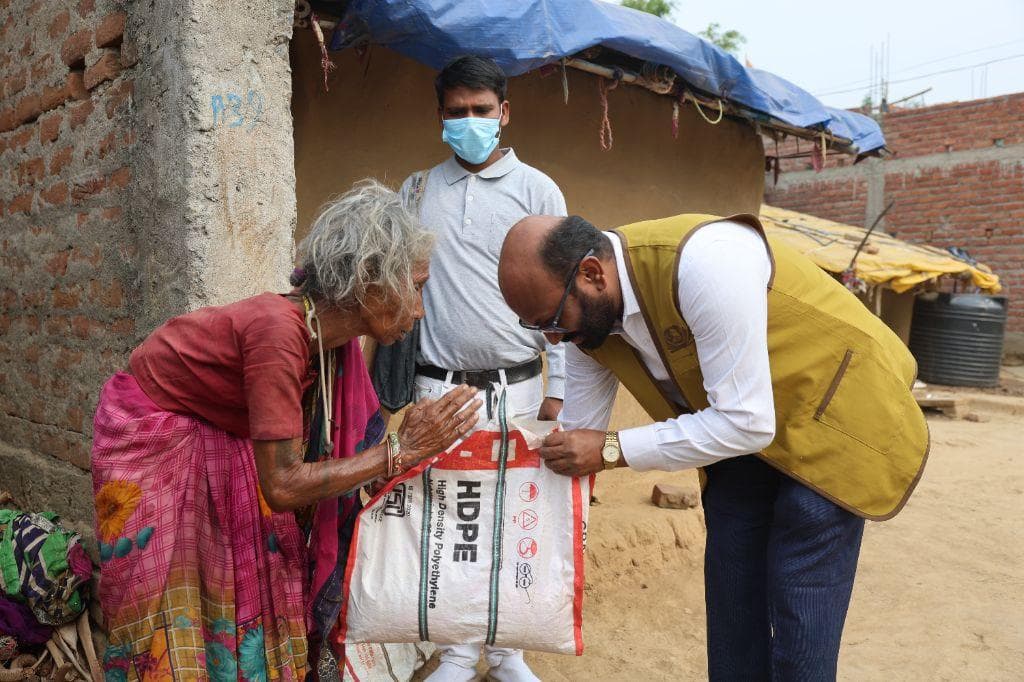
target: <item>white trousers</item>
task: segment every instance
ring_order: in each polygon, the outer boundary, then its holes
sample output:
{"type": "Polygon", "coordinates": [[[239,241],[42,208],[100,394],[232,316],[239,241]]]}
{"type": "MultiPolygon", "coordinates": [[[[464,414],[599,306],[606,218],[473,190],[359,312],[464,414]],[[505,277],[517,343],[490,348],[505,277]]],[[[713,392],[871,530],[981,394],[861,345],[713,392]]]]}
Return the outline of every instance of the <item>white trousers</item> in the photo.
{"type": "MultiPolygon", "coordinates": [[[[503,381],[495,383],[490,414],[497,415],[497,402],[504,388],[506,391],[506,404],[507,416],[511,419],[518,417],[536,417],[544,396],[542,377],[539,373],[536,377],[510,385],[503,381]]],[[[438,645],[441,661],[471,669],[475,667],[480,655],[480,646],[473,644],[461,645],[438,645]]],[[[424,398],[437,399],[459,385],[450,383],[451,375],[448,381],[417,375],[415,379],[415,397],[417,401],[424,398]]],[[[498,666],[505,657],[522,655],[520,650],[489,646],[483,646],[488,665],[492,667],[498,666]]],[[[481,389],[479,397],[484,403],[479,410],[479,426],[488,422],[488,407],[486,403],[485,391],[481,389]]]]}

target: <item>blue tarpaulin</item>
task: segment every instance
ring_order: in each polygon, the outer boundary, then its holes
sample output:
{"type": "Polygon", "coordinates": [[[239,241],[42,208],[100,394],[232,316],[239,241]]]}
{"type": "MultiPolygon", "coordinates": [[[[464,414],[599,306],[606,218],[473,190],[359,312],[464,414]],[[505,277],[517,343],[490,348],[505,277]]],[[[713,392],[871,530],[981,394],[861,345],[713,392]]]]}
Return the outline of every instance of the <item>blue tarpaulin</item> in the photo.
{"type": "Polygon", "coordinates": [[[519,75],[599,45],[640,60],[669,67],[693,89],[733,102],[760,114],[800,128],[827,128],[831,133],[850,139],[862,154],[883,147],[884,139],[877,123],[867,116],[826,107],[803,89],[771,73],[743,66],[731,54],[669,22],[649,14],[597,0],[353,0],[348,5],[330,46],[337,50],[367,38],[438,70],[456,55],[475,54],[491,57],[510,75],[519,75]]]}

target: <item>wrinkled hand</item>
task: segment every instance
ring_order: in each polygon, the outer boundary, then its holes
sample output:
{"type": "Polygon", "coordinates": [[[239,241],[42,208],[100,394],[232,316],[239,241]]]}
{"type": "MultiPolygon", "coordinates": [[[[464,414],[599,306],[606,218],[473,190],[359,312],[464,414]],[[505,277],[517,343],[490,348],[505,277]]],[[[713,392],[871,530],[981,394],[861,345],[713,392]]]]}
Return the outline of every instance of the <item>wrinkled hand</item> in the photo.
{"type": "Polygon", "coordinates": [[[538,412],[537,419],[541,421],[557,421],[559,415],[562,409],[563,403],[561,399],[546,397],[541,404],[538,412]]]}
{"type": "Polygon", "coordinates": [[[478,390],[465,384],[452,390],[437,400],[425,399],[421,400],[408,410],[398,431],[399,440],[405,466],[409,466],[423,459],[445,451],[451,444],[471,430],[478,420],[477,411],[483,403],[480,399],[474,399],[478,390]]]}
{"type": "Polygon", "coordinates": [[[538,453],[552,471],[566,476],[581,476],[600,472],[604,467],[601,452],[604,446],[606,432],[588,429],[566,431],[555,431],[546,437],[538,453]]]}

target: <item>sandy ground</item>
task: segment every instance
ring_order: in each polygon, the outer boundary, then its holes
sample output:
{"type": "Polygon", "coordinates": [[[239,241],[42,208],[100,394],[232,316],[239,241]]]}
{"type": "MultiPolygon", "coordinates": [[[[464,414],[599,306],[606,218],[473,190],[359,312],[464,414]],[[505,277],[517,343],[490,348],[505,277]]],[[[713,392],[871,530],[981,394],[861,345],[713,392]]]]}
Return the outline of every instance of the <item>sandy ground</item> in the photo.
{"type": "MultiPolygon", "coordinates": [[[[971,420],[929,415],[933,443],[925,475],[907,507],[893,521],[867,524],[858,574],[842,646],[839,678],[845,680],[1020,680],[1024,672],[1024,397],[1003,392],[958,393],[970,401],[971,420]]],[[[584,614],[585,653],[581,658],[529,653],[526,658],[542,681],[706,679],[702,558],[704,538],[702,510],[662,510],[648,502],[653,483],[663,481],[696,487],[695,474],[635,473],[623,469],[598,476],[598,504],[591,508],[584,614]]],[[[620,426],[641,420],[635,408],[618,409],[620,426]]]]}

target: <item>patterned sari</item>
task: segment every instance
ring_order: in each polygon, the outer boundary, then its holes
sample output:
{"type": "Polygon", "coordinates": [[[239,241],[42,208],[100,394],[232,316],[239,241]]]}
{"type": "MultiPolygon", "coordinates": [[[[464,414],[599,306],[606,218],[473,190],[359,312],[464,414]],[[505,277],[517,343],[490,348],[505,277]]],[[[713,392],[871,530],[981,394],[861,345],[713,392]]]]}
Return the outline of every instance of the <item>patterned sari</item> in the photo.
{"type": "MultiPolygon", "coordinates": [[[[111,640],[102,663],[108,680],[303,680],[308,667],[307,630],[319,634],[313,641],[316,651],[332,626],[321,618],[337,566],[345,564],[345,520],[359,509],[357,493],[319,502],[304,516],[309,521],[301,526],[295,513],[273,513],[260,495],[251,441],[231,435],[198,418],[160,410],[144,393],[130,374],[118,373],[104,386],[96,413],[92,465],[101,566],[99,596],[111,640]]],[[[333,449],[324,453],[321,439],[313,438],[306,457],[308,461],[351,456],[380,439],[383,424],[357,341],[336,350],[334,421],[333,449]]],[[[309,410],[314,435],[323,414],[309,410]]],[[[318,404],[318,396],[312,394],[307,402],[318,404]]]]}

